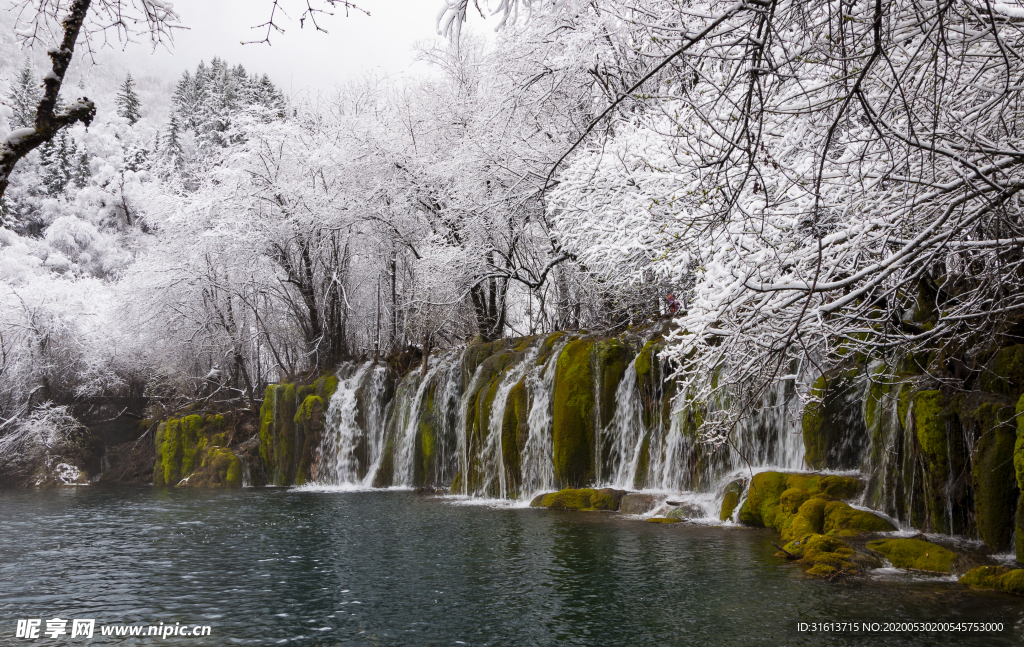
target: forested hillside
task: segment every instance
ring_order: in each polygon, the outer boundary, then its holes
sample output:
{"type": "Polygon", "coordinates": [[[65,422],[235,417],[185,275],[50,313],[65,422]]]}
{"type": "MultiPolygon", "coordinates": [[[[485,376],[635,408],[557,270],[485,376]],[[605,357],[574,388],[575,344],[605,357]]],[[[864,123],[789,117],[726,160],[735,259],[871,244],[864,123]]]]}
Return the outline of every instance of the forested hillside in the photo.
{"type": "MultiPolygon", "coordinates": [[[[508,20],[492,46],[459,31],[467,7],[454,1],[439,21],[454,36],[450,47],[419,51],[433,73],[420,79],[357,78],[318,100],[289,100],[261,73],[217,58],[169,79],[91,76],[78,63],[60,90],[68,105],[88,90],[98,109],[92,124],[69,126],[18,163],[3,200],[0,405],[5,443],[26,442],[37,422],[132,412],[157,417],[213,390],[240,410],[257,411],[268,383],[309,380],[351,358],[390,358],[405,369],[446,346],[564,330],[615,332],[673,315],[665,356],[672,359],[680,399],[707,407],[698,434],[713,445],[728,443],[742,415],[780,382],[791,382],[800,402],[821,403],[815,381],[861,359],[883,383],[913,366],[947,390],[974,388],[997,349],[1019,341],[1021,247],[1019,121],[1021,9],[974,3],[701,2],[613,0],[606,3],[496,3],[508,20]]],[[[47,64],[17,50],[29,37],[14,29],[3,36],[4,109],[0,135],[13,147],[19,127],[29,129],[47,64]]],[[[159,33],[170,10],[159,2],[155,30],[159,33]]]]}

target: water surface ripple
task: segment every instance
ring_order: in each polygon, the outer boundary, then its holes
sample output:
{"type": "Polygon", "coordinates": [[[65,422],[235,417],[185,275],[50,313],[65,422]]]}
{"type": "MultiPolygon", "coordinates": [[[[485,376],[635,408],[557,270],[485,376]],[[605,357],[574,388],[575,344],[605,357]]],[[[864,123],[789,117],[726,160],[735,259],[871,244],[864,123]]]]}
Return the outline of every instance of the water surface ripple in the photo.
{"type": "Polygon", "coordinates": [[[464,645],[1016,645],[1024,631],[1024,601],[1007,596],[964,590],[954,582],[900,576],[836,584],[814,580],[773,556],[772,532],[746,529],[650,524],[613,515],[463,505],[407,492],[310,492],[282,489],[227,491],[83,488],[0,493],[0,644],[36,644],[14,638],[17,618],[96,618],[97,623],[212,625],[210,638],[110,638],[42,640],[38,644],[464,645]],[[1002,621],[1008,629],[999,635],[908,634],[827,636],[797,633],[798,621],[1002,621]]]}

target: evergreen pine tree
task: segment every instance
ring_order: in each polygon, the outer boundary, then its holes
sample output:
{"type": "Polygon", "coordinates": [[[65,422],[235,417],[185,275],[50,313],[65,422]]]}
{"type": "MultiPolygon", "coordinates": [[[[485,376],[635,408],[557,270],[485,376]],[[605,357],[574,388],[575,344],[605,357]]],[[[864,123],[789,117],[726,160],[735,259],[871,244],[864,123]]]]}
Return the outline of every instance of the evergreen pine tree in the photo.
{"type": "Polygon", "coordinates": [[[164,153],[171,161],[175,168],[180,168],[183,162],[183,151],[180,139],[180,133],[181,127],[177,112],[172,111],[166,137],[163,142],[163,149],[164,153]]]}
{"type": "Polygon", "coordinates": [[[141,117],[140,110],[140,102],[135,89],[134,81],[130,73],[129,73],[120,87],[116,100],[118,108],[117,114],[126,119],[130,125],[135,125],[141,117]]]}
{"type": "Polygon", "coordinates": [[[125,151],[124,157],[125,169],[135,172],[142,170],[148,170],[149,166],[148,153],[150,152],[145,149],[137,146],[133,146],[125,151]]]}
{"type": "Polygon", "coordinates": [[[87,185],[91,175],[91,168],[88,153],[84,146],[80,150],[75,146],[74,164],[71,176],[71,180],[77,188],[83,188],[87,185]]]}
{"type": "Polygon", "coordinates": [[[56,197],[62,194],[70,181],[72,165],[71,152],[66,131],[62,129],[57,135],[40,147],[40,166],[42,183],[50,197],[56,197]]]}
{"type": "Polygon", "coordinates": [[[24,67],[19,71],[12,83],[12,88],[8,97],[8,102],[14,112],[11,121],[12,130],[34,126],[37,106],[42,94],[40,86],[34,76],[31,64],[27,59],[24,67]]]}

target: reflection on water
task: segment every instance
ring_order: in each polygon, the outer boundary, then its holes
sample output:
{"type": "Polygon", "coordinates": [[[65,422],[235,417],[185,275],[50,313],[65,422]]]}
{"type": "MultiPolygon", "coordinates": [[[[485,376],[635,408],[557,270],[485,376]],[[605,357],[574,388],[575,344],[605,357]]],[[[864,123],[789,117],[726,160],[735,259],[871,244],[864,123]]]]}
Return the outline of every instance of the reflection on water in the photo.
{"type": "MultiPolygon", "coordinates": [[[[953,582],[918,578],[830,583],[805,578],[798,568],[775,559],[770,532],[745,529],[654,525],[607,514],[468,506],[406,492],[308,492],[278,489],[227,491],[84,488],[0,493],[0,645],[13,644],[17,618],[96,618],[97,623],[210,624],[211,638],[168,638],[168,644],[427,645],[1017,645],[1024,632],[1024,599],[966,591],[953,582]],[[799,634],[797,621],[998,621],[1008,626],[1004,634],[977,636],[948,634],[832,636],[799,634]]],[[[157,639],[121,639],[121,644],[153,644],[157,639]]],[[[90,644],[105,644],[98,632],[90,644]]]]}

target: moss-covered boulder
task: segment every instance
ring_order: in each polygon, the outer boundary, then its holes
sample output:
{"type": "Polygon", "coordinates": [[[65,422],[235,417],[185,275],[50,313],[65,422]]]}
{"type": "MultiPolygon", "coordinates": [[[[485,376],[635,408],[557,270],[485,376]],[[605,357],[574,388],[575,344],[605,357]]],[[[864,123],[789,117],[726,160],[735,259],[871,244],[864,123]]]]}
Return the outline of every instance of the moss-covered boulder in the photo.
{"type": "Polygon", "coordinates": [[[594,344],[593,340],[576,340],[566,345],[557,361],[553,399],[553,463],[555,480],[561,487],[578,488],[593,482],[595,478],[594,452],[595,434],[595,408],[594,369],[592,355],[594,344]]]}
{"type": "Polygon", "coordinates": [[[840,539],[819,534],[808,534],[785,545],[779,555],[790,559],[795,558],[801,563],[809,567],[807,573],[814,576],[830,578],[858,574],[858,568],[854,561],[855,552],[850,546],[840,539]]]}
{"type": "Polygon", "coordinates": [[[314,382],[313,387],[313,394],[321,398],[326,403],[328,403],[337,389],[340,381],[336,375],[328,373],[323,375],[314,382]]]}
{"type": "Polygon", "coordinates": [[[787,542],[809,534],[824,534],[832,536],[851,537],[866,533],[896,530],[891,522],[872,512],[856,509],[838,499],[855,497],[864,486],[857,478],[835,475],[823,476],[811,474],[772,472],[761,472],[752,478],[747,497],[739,513],[739,520],[746,525],[763,526],[778,530],[787,542]]]}
{"type": "Polygon", "coordinates": [[[681,523],[683,519],[675,517],[652,517],[645,520],[650,523],[664,524],[668,524],[681,523]]]}
{"type": "Polygon", "coordinates": [[[832,499],[845,499],[854,498],[864,486],[860,480],[853,477],[834,475],[824,476],[813,474],[766,471],[756,474],[751,481],[746,499],[741,507],[739,514],[740,521],[746,525],[759,526],[780,529],[785,520],[798,512],[804,502],[816,495],[823,495],[832,499]]]}
{"type": "Polygon", "coordinates": [[[532,500],[530,506],[533,507],[563,510],[598,511],[618,511],[622,500],[625,495],[625,491],[605,488],[599,490],[587,488],[581,489],[572,489],[568,488],[557,492],[539,495],[532,500]]]}
{"type": "Polygon", "coordinates": [[[1002,592],[1009,593],[1016,595],[1024,595],[1024,569],[1013,569],[999,577],[997,581],[997,585],[996,589],[1002,592]]]}
{"type": "Polygon", "coordinates": [[[727,521],[731,519],[745,488],[745,479],[736,479],[727,484],[723,492],[723,497],[719,517],[721,521],[727,521]]]}
{"type": "Polygon", "coordinates": [[[824,517],[823,530],[824,534],[840,537],[852,537],[867,533],[882,532],[890,532],[897,529],[890,521],[870,511],[856,509],[841,501],[827,502],[824,508],[824,517]]]}
{"type": "Polygon", "coordinates": [[[697,504],[687,503],[682,503],[667,512],[664,517],[685,520],[696,519],[701,519],[707,516],[703,508],[697,504]]]}
{"type": "Polygon", "coordinates": [[[1024,569],[1012,569],[1006,566],[980,566],[969,571],[959,578],[959,582],[973,589],[988,590],[995,590],[1018,595],[1024,595],[1024,569]]]}
{"type": "Polygon", "coordinates": [[[876,540],[868,542],[867,547],[883,555],[895,566],[900,568],[942,573],[950,573],[957,558],[956,554],[936,544],[918,539],[902,538],[876,540]]]}

